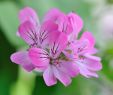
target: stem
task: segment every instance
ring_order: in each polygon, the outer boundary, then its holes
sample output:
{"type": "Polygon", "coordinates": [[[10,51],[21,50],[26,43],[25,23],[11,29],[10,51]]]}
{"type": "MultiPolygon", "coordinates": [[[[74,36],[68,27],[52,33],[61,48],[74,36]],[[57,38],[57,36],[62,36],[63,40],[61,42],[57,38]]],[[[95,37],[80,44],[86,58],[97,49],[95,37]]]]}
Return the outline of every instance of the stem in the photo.
{"type": "Polygon", "coordinates": [[[17,82],[13,84],[11,88],[11,92],[10,95],[32,95],[33,89],[34,89],[35,79],[35,74],[28,72],[28,73],[24,70],[20,68],[19,69],[18,79],[17,82]]]}

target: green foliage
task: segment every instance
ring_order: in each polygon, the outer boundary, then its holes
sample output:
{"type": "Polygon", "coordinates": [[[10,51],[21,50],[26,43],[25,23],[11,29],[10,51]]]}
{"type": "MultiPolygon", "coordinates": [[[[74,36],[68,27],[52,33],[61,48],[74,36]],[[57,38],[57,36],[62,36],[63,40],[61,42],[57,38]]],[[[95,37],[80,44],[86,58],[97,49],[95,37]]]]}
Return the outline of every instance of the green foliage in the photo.
{"type": "Polygon", "coordinates": [[[1,28],[0,31],[0,95],[9,95],[10,91],[10,88],[14,81],[15,82],[16,81],[18,74],[17,75],[17,70],[18,70],[16,65],[11,63],[10,61],[10,57],[9,59],[11,53],[15,51],[15,48],[11,46],[7,39],[6,38],[3,34],[1,28]]]}
{"type": "Polygon", "coordinates": [[[0,25],[2,29],[4,34],[7,38],[7,39],[10,43],[16,47],[20,47],[24,45],[25,44],[19,37],[18,38],[16,34],[18,27],[19,23],[18,20],[18,16],[19,8],[14,4],[16,3],[10,2],[1,2],[0,5],[0,23],[1,21],[0,25]]]}
{"type": "Polygon", "coordinates": [[[106,1],[110,4],[113,4],[113,0],[108,0],[106,1]]]}

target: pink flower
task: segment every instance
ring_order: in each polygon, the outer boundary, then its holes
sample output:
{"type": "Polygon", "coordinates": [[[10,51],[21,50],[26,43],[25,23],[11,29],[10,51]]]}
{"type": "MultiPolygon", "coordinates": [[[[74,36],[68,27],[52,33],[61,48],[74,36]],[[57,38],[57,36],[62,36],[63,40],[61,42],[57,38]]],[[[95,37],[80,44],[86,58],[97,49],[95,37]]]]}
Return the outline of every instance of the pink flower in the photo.
{"type": "MultiPolygon", "coordinates": [[[[70,44],[70,45],[68,49],[71,50],[71,58],[74,62],[78,66],[80,74],[88,78],[91,77],[98,77],[98,75],[96,74],[96,70],[97,71],[101,70],[102,66],[100,62],[102,60],[98,57],[93,55],[97,53],[97,51],[94,47],[95,43],[95,39],[94,38],[90,32],[84,32],[82,36],[79,40],[76,40],[71,43],[70,44]]],[[[70,56],[70,54],[66,52],[63,52],[68,56],[70,56]]]]}
{"type": "Polygon", "coordinates": [[[20,51],[15,53],[11,55],[11,61],[22,66],[25,70],[30,71],[37,70],[41,70],[43,73],[43,77],[46,84],[46,85],[50,86],[56,84],[58,80],[64,84],[66,86],[70,84],[71,83],[71,79],[72,77],[76,77],[79,73],[86,77],[97,77],[96,71],[100,70],[102,66],[101,66],[99,57],[94,56],[92,55],[96,53],[96,49],[95,48],[94,49],[95,41],[93,37],[90,32],[85,32],[79,40],[77,40],[78,35],[81,30],[83,26],[83,22],[81,18],[75,13],[72,12],[67,15],[57,9],[54,9],[48,12],[48,13],[45,17],[43,22],[40,26],[39,22],[38,17],[33,9],[27,7],[20,11],[19,17],[21,23],[19,27],[18,32],[19,36],[29,45],[29,48],[25,51],[20,51]]]}
{"type": "Polygon", "coordinates": [[[76,68],[76,64],[74,64],[70,61],[66,61],[66,59],[61,57],[63,56],[62,51],[66,48],[68,41],[67,36],[64,32],[66,31],[59,32],[61,31],[58,28],[58,24],[51,20],[44,21],[42,25],[37,25],[37,17],[33,10],[30,8],[24,8],[20,13],[21,23],[19,27],[18,33],[23,40],[30,46],[30,50],[29,48],[28,51],[21,52],[17,52],[11,55],[11,59],[13,63],[19,64],[25,69],[28,71],[31,71],[35,69],[41,70],[44,72],[43,75],[45,81],[48,86],[50,86],[56,84],[58,78],[65,86],[69,85],[71,82],[71,77],[73,77],[77,75],[78,73],[78,68],[76,68]]]}
{"type": "Polygon", "coordinates": [[[58,25],[58,30],[67,34],[68,38],[69,43],[70,42],[76,39],[77,39],[79,32],[82,30],[83,26],[83,21],[79,15],[73,12],[68,13],[70,14],[65,14],[57,9],[53,9],[49,11],[45,17],[44,21],[52,20],[54,22],[58,25]]]}
{"type": "Polygon", "coordinates": [[[77,68],[75,63],[74,65],[71,61],[67,61],[65,58],[61,58],[64,56],[63,55],[61,52],[66,48],[67,42],[67,37],[64,33],[56,31],[52,33],[49,40],[50,41],[49,50],[46,50],[38,48],[31,48],[29,51],[29,55],[32,61],[32,62],[35,66],[45,68],[43,75],[45,82],[48,86],[49,86],[53,85],[57,83],[57,79],[62,82],[65,86],[69,85],[71,82],[71,77],[75,77],[78,73],[78,68],[77,68]]]}
{"type": "MultiPolygon", "coordinates": [[[[51,21],[47,21],[43,23],[41,27],[38,27],[41,25],[37,25],[38,17],[37,18],[35,11],[33,9],[26,7],[28,8],[23,8],[25,9],[21,10],[19,15],[21,24],[20,25],[18,31],[19,36],[31,47],[37,47],[46,48],[44,47],[48,42],[48,37],[49,33],[57,29],[57,25],[55,24],[51,21]]],[[[36,68],[31,62],[31,60],[28,55],[28,51],[25,51],[21,52],[23,51],[19,52],[21,51],[17,52],[11,55],[11,58],[12,62],[19,64],[25,69],[28,71],[31,71],[36,68]]]]}

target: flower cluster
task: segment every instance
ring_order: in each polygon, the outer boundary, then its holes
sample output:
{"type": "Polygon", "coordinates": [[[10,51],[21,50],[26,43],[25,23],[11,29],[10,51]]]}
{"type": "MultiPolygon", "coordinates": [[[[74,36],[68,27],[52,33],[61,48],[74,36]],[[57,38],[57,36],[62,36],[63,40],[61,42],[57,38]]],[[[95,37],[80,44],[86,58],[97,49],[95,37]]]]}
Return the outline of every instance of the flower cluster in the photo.
{"type": "Polygon", "coordinates": [[[39,22],[38,17],[35,12],[32,8],[27,7],[23,9],[22,9],[19,14],[20,23],[21,23],[18,29],[18,36],[22,38],[29,46],[29,48],[25,51],[20,51],[15,53],[11,55],[11,61],[22,66],[25,70],[30,71],[36,70],[37,71],[42,71],[44,80],[47,86],[50,86],[56,84],[58,80],[64,84],[66,86],[70,84],[72,79],[70,78],[75,77],[79,74],[80,74],[88,78],[93,77],[98,77],[97,73],[95,72],[101,70],[102,66],[100,62],[100,58],[96,56],[93,55],[97,53],[97,49],[93,46],[95,45],[95,40],[93,36],[90,32],[87,32],[87,31],[83,33],[80,39],[78,39],[78,35],[81,30],[83,26],[83,22],[81,18],[77,14],[72,12],[68,14],[65,14],[57,9],[52,9],[52,10],[48,12],[43,21],[40,25],[39,22]]]}

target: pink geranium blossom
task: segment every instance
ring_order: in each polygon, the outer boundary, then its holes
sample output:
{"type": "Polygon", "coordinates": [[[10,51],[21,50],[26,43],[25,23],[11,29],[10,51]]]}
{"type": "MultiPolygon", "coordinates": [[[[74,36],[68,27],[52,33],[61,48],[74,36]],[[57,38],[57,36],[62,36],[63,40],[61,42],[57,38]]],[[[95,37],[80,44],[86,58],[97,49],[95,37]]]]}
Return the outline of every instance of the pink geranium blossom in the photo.
{"type": "Polygon", "coordinates": [[[93,55],[97,53],[97,49],[95,48],[94,47],[95,43],[95,39],[94,38],[90,32],[84,32],[82,36],[79,40],[76,40],[71,43],[70,44],[69,46],[72,53],[70,54],[66,52],[65,52],[67,56],[72,55],[71,58],[74,62],[78,66],[80,74],[88,78],[91,77],[98,77],[97,73],[96,75],[96,71],[97,71],[101,70],[102,66],[100,62],[102,60],[98,57],[93,55]]]}
{"type": "Polygon", "coordinates": [[[58,80],[64,84],[66,86],[70,84],[71,83],[71,79],[72,77],[76,77],[79,73],[84,76],[87,77],[97,77],[96,71],[98,71],[101,69],[100,58],[92,55],[96,53],[97,50],[94,48],[95,42],[94,37],[92,36],[90,32],[85,32],[79,40],[77,39],[78,35],[81,30],[83,26],[83,22],[81,18],[77,14],[72,12],[68,14],[65,14],[57,9],[53,9],[47,13],[47,14],[44,19],[42,24],[39,24],[38,16],[36,14],[34,10],[28,7],[20,11],[19,16],[20,21],[21,23],[18,30],[19,37],[21,37],[29,46],[29,48],[25,51],[20,51],[15,53],[11,55],[11,61],[22,66],[25,70],[30,71],[37,70],[41,70],[43,73],[43,77],[46,84],[46,85],[50,86],[56,84],[58,80]]]}
{"type": "MultiPolygon", "coordinates": [[[[42,26],[38,25],[38,17],[36,15],[35,11],[32,9],[28,7],[26,9],[25,7],[22,11],[21,9],[19,16],[21,24],[20,25],[18,31],[19,36],[30,46],[28,47],[39,47],[44,48],[45,44],[47,44],[47,39],[48,33],[52,31],[57,29],[57,25],[55,24],[51,21],[47,21],[42,24],[42,26]]],[[[36,68],[32,65],[34,64],[31,63],[31,61],[28,55],[28,51],[26,51],[22,52],[24,51],[19,52],[21,51],[17,52],[11,55],[11,58],[12,62],[19,64],[23,67],[28,71],[32,71],[32,70],[36,68]],[[31,68],[31,64],[33,68],[34,67],[34,68],[30,69],[31,68]],[[28,61],[29,59],[29,63],[28,65],[28,61]],[[26,59],[28,60],[23,60],[26,59]]]]}
{"type": "Polygon", "coordinates": [[[48,86],[50,86],[54,84],[56,84],[57,80],[57,79],[61,81],[65,86],[69,85],[71,82],[71,77],[73,77],[77,75],[78,73],[78,68],[76,68],[76,64],[74,64],[70,61],[66,61],[66,59],[64,58],[62,58],[62,54],[61,53],[65,48],[67,44],[67,37],[64,33],[56,31],[52,33],[50,38],[49,41],[50,42],[49,47],[49,53],[48,50],[46,50],[38,48],[31,48],[29,51],[29,55],[32,61],[32,62],[35,66],[45,68],[43,75],[45,81],[48,86]]]}

